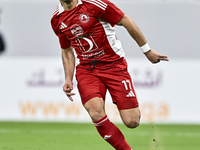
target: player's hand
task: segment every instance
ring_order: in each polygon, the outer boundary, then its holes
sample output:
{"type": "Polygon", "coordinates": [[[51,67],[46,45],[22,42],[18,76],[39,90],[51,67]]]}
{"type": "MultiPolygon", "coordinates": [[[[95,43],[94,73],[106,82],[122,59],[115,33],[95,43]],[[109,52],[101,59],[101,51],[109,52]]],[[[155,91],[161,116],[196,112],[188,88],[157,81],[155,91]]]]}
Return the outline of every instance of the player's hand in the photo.
{"type": "Polygon", "coordinates": [[[72,81],[66,81],[64,85],[63,86],[63,90],[67,96],[72,102],[73,100],[71,96],[75,95],[75,93],[71,93],[71,92],[73,89],[73,85],[72,81]]]}
{"type": "Polygon", "coordinates": [[[155,63],[157,63],[161,61],[161,60],[164,61],[169,61],[168,57],[164,55],[162,55],[158,53],[152,49],[151,50],[145,53],[144,53],[150,62],[155,63]]]}

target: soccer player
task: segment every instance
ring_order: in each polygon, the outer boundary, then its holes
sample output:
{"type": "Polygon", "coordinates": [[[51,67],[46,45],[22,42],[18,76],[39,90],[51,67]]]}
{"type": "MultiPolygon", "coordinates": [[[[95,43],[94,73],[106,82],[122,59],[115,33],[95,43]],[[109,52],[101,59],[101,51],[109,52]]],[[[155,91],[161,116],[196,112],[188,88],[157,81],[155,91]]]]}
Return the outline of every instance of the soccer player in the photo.
{"type": "Polygon", "coordinates": [[[145,55],[152,63],[156,63],[162,60],[168,61],[167,56],[161,55],[149,47],[148,43],[140,30],[133,20],[112,3],[108,0],[60,0],[60,3],[53,14],[51,21],[52,27],[59,40],[62,51],[62,56],[65,73],[65,82],[63,88],[64,91],[70,100],[73,101],[72,96],[76,93],[72,93],[73,87],[72,83],[75,67],[75,62],[74,49],[77,55],[76,78],[78,84],[78,88],[84,108],[87,110],[93,122],[102,138],[110,144],[117,150],[131,150],[131,148],[125,139],[122,133],[108,118],[105,111],[105,97],[107,89],[110,93],[114,104],[116,104],[123,122],[128,128],[134,128],[138,126],[140,121],[140,115],[139,106],[130,75],[127,71],[127,65],[122,47],[120,41],[116,38],[115,31],[115,25],[123,26],[126,28],[130,35],[137,43],[141,48],[145,55]]]}

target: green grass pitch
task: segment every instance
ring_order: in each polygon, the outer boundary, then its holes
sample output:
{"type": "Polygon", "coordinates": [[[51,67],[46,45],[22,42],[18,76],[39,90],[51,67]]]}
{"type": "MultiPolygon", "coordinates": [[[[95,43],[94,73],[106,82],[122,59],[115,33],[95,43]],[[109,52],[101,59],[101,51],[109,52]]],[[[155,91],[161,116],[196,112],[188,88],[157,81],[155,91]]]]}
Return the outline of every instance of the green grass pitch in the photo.
{"type": "MultiPolygon", "coordinates": [[[[100,137],[92,123],[46,123],[24,122],[0,122],[0,150],[115,150],[100,137]]],[[[200,125],[166,125],[142,124],[135,129],[130,129],[126,128],[123,124],[116,124],[121,130],[124,134],[126,139],[133,149],[134,150],[200,150],[200,125]]]]}

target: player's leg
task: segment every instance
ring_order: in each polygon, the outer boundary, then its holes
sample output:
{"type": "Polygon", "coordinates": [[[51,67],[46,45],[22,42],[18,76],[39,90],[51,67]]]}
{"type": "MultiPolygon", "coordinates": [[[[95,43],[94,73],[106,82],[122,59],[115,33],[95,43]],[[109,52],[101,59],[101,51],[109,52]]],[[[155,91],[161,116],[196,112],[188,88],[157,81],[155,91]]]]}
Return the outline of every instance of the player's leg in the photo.
{"type": "Polygon", "coordinates": [[[141,116],[140,111],[138,106],[139,106],[135,92],[130,78],[126,78],[126,79],[122,81],[124,85],[125,83],[126,82],[130,85],[125,85],[120,86],[120,82],[118,82],[119,84],[114,88],[109,87],[109,90],[113,99],[113,102],[116,104],[120,114],[122,120],[125,125],[129,128],[134,128],[138,126],[139,125],[141,116]]]}
{"type": "Polygon", "coordinates": [[[121,116],[122,120],[126,126],[130,128],[134,128],[138,126],[140,121],[140,112],[138,106],[139,106],[134,88],[133,86],[131,77],[127,70],[127,65],[125,60],[123,60],[123,62],[116,64],[116,66],[109,71],[109,75],[107,69],[107,74],[105,74],[103,79],[107,86],[113,100],[113,101],[117,106],[121,116]]]}
{"type": "Polygon", "coordinates": [[[122,133],[108,118],[105,112],[105,103],[103,99],[98,97],[96,97],[91,99],[84,104],[85,109],[87,110],[93,122],[97,129],[97,130],[104,140],[105,140],[110,144],[117,150],[131,150],[131,148],[126,141],[122,133]]]}
{"type": "Polygon", "coordinates": [[[91,99],[84,104],[84,108],[86,109],[92,120],[93,121],[97,121],[101,119],[105,116],[106,116],[105,109],[105,103],[103,99],[99,97],[95,97],[91,99]]]}
{"type": "Polygon", "coordinates": [[[77,72],[77,76],[76,76],[78,83],[78,87],[81,98],[83,105],[88,112],[93,122],[102,138],[112,145],[116,150],[131,150],[130,146],[129,146],[125,140],[123,135],[119,129],[109,120],[105,112],[105,103],[104,101],[107,88],[105,84],[102,81],[102,80],[95,75],[93,76],[91,70],[90,72],[85,70],[78,69],[77,72]]]}
{"type": "Polygon", "coordinates": [[[138,126],[140,122],[140,111],[138,107],[134,108],[128,109],[119,110],[120,115],[123,122],[128,128],[134,128],[138,126]]]}

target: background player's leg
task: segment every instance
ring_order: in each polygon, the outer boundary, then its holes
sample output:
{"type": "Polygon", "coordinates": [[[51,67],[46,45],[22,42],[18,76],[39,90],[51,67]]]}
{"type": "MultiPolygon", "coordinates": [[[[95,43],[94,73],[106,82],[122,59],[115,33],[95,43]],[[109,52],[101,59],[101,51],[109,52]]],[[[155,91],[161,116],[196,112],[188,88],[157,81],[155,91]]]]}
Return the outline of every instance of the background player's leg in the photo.
{"type": "Polygon", "coordinates": [[[94,125],[96,126],[97,130],[104,140],[105,140],[110,144],[117,150],[131,150],[131,148],[125,140],[124,136],[123,135],[119,129],[109,120],[105,112],[105,103],[103,99],[101,98],[96,97],[94,98],[93,98],[84,104],[85,109],[87,110],[90,116],[93,121],[94,125]]]}
{"type": "Polygon", "coordinates": [[[124,124],[129,128],[134,128],[138,126],[140,121],[140,111],[138,107],[130,109],[119,110],[120,115],[124,124]]]}

